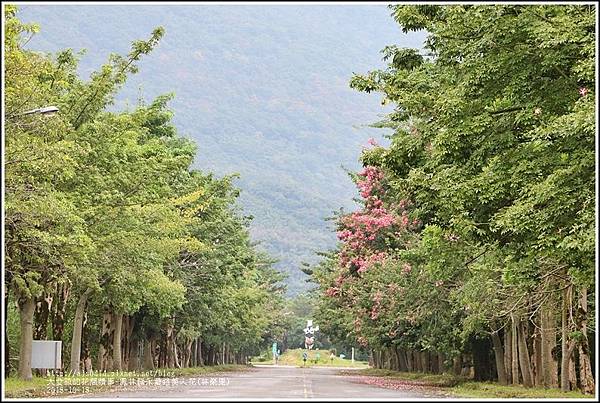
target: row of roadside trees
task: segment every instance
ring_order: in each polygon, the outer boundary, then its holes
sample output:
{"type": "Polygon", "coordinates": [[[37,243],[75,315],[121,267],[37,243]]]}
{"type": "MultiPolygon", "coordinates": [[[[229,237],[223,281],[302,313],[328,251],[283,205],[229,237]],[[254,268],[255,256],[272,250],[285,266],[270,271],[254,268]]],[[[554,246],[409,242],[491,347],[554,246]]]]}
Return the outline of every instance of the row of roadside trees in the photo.
{"type": "Polygon", "coordinates": [[[176,133],[167,104],[171,95],[161,96],[148,105],[142,103],[132,110],[120,112],[106,110],[118,90],[137,69],[136,63],[156,47],[165,31],[158,27],[148,40],[134,41],[128,55],[114,55],[84,82],[76,75],[79,55],[67,50],[52,55],[26,50],[26,44],[39,27],[18,21],[16,6],[5,7],[4,59],[5,63],[4,248],[5,371],[6,376],[16,368],[21,379],[31,379],[32,340],[63,340],[64,369],[76,373],[83,370],[115,370],[241,363],[267,345],[279,327],[277,315],[283,300],[282,276],[271,267],[272,259],[257,250],[250,240],[248,230],[249,219],[235,206],[238,190],[232,185],[233,175],[219,179],[192,168],[196,145],[176,133]],[[23,112],[50,105],[60,109],[54,116],[23,112]]]}
{"type": "Polygon", "coordinates": [[[498,383],[553,387],[594,393],[595,279],[595,163],[595,88],[596,8],[591,5],[399,5],[391,7],[392,15],[405,31],[426,30],[428,34],[423,50],[387,46],[382,52],[388,68],[352,77],[351,86],[360,91],[382,93],[384,102],[396,107],[378,126],[393,129],[390,147],[373,146],[362,153],[363,171],[353,175],[361,196],[359,211],[337,216],[339,246],[310,271],[321,292],[318,311],[323,331],[370,350],[376,367],[405,371],[446,372],[473,376],[478,380],[498,379],[498,383]]]}

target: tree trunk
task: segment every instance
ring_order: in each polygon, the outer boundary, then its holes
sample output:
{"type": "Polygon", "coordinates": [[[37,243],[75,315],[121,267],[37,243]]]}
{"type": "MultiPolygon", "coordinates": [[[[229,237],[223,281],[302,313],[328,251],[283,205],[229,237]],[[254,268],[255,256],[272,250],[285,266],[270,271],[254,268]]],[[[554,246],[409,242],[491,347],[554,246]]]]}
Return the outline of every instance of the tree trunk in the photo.
{"type": "Polygon", "coordinates": [[[139,363],[140,351],[140,342],[139,337],[136,336],[132,338],[130,345],[129,355],[128,370],[131,371],[137,371],[140,367],[139,363]]]}
{"type": "Polygon", "coordinates": [[[21,334],[20,341],[19,363],[18,372],[19,378],[28,381],[32,381],[32,370],[31,366],[32,352],[33,330],[35,305],[35,301],[30,298],[26,299],[24,298],[19,301],[20,325],[21,334]]]}
{"type": "Polygon", "coordinates": [[[413,350],[407,350],[405,353],[405,355],[407,363],[407,370],[408,372],[412,372],[415,371],[414,362],[412,351],[413,350]]]}
{"type": "Polygon", "coordinates": [[[572,286],[570,285],[563,289],[562,308],[561,312],[562,326],[562,335],[561,348],[562,352],[561,363],[561,389],[568,392],[571,388],[570,380],[572,379],[571,369],[571,356],[575,346],[575,342],[569,339],[568,335],[570,330],[569,320],[571,308],[571,298],[572,286]]]}
{"type": "Polygon", "coordinates": [[[532,359],[533,365],[533,370],[534,378],[533,376],[534,386],[541,386],[543,383],[543,377],[542,360],[541,351],[542,347],[541,338],[540,328],[536,326],[534,331],[533,342],[533,355],[532,359]]]}
{"type": "Polygon", "coordinates": [[[9,376],[11,368],[10,361],[10,353],[8,333],[8,315],[9,293],[9,288],[10,280],[8,280],[9,274],[5,271],[4,294],[4,301],[5,303],[3,308],[4,310],[4,347],[5,371],[4,378],[10,377],[9,376]]]}
{"type": "Polygon", "coordinates": [[[505,325],[504,330],[504,365],[506,374],[507,382],[508,384],[512,384],[512,335],[511,326],[505,325]]]}
{"type": "Polygon", "coordinates": [[[592,370],[589,353],[589,344],[587,334],[587,315],[588,311],[587,294],[587,289],[583,288],[581,291],[580,304],[579,303],[580,309],[578,313],[578,322],[580,330],[582,333],[582,339],[579,345],[579,358],[581,389],[586,394],[594,394],[595,388],[595,383],[592,370]]]}
{"type": "Polygon", "coordinates": [[[139,335],[136,331],[136,320],[135,316],[131,316],[129,320],[129,350],[128,354],[129,360],[128,368],[132,370],[136,370],[140,368],[139,364],[140,352],[140,340],[139,335]]]}
{"type": "Polygon", "coordinates": [[[471,377],[471,370],[470,359],[466,354],[462,354],[461,357],[461,371],[460,375],[464,377],[471,377]]]}
{"type": "MultiPolygon", "coordinates": [[[[50,292],[42,294],[44,295],[37,300],[34,313],[34,317],[33,340],[48,340],[48,323],[50,316],[50,312],[53,305],[53,296],[50,292]]],[[[47,375],[47,369],[34,369],[33,371],[36,375],[44,377],[47,375]]]]}
{"type": "Polygon", "coordinates": [[[148,339],[144,341],[144,369],[149,370],[151,370],[155,368],[154,363],[154,350],[153,346],[154,342],[154,339],[148,339]]]}
{"type": "Polygon", "coordinates": [[[383,368],[388,370],[391,369],[391,363],[389,359],[388,349],[387,348],[383,348],[382,351],[382,356],[383,368]]]}
{"type": "Polygon", "coordinates": [[[506,371],[504,363],[504,351],[500,337],[497,331],[492,331],[491,335],[495,357],[498,380],[500,385],[508,385],[508,380],[506,375],[506,371]]]}
{"type": "Polygon", "coordinates": [[[517,323],[513,313],[511,316],[511,351],[511,360],[512,384],[515,385],[519,384],[519,376],[518,345],[518,332],[517,323]]]}
{"type": "Polygon", "coordinates": [[[197,363],[198,366],[204,366],[204,359],[202,351],[202,346],[203,344],[202,339],[199,338],[198,341],[197,363]]]}
{"type": "Polygon", "coordinates": [[[215,365],[217,364],[217,352],[215,346],[211,344],[209,347],[210,365],[214,366],[215,365]]]}
{"type": "Polygon", "coordinates": [[[533,387],[533,382],[530,361],[526,339],[526,333],[525,322],[522,321],[519,323],[517,336],[518,340],[518,348],[519,360],[523,382],[524,387],[533,387]]]}
{"type": "Polygon", "coordinates": [[[110,371],[113,367],[113,341],[114,333],[112,315],[110,311],[105,311],[103,314],[103,320],[102,324],[101,337],[99,349],[99,369],[102,371],[110,371]]]}
{"type": "Polygon", "coordinates": [[[406,355],[406,351],[403,349],[399,349],[398,352],[399,359],[399,363],[400,367],[399,370],[405,372],[409,371],[408,366],[406,355]]]}
{"type": "Polygon", "coordinates": [[[59,284],[57,287],[56,294],[53,305],[51,321],[52,323],[52,334],[54,340],[62,340],[63,338],[64,326],[67,308],[71,289],[70,284],[59,284]]]}
{"type": "Polygon", "coordinates": [[[421,372],[422,370],[422,365],[421,361],[420,352],[414,350],[412,351],[413,361],[413,370],[416,372],[421,372]]]}
{"type": "Polygon", "coordinates": [[[421,352],[422,372],[426,373],[430,372],[429,352],[427,351],[423,351],[421,352]]]}
{"type": "Polygon", "coordinates": [[[71,344],[70,367],[70,371],[74,374],[78,374],[80,371],[81,349],[84,316],[88,298],[92,291],[89,287],[80,297],[76,308],[73,327],[73,331],[71,344]]]}
{"type": "Polygon", "coordinates": [[[47,340],[47,336],[48,322],[52,306],[53,298],[52,294],[48,293],[44,293],[44,294],[36,303],[34,314],[34,325],[33,340],[47,340]]]}
{"type": "Polygon", "coordinates": [[[112,369],[119,372],[122,368],[122,362],[121,339],[122,335],[123,313],[113,313],[113,327],[114,331],[113,340],[113,364],[112,369]]]}
{"type": "Polygon", "coordinates": [[[173,368],[175,363],[173,356],[173,352],[174,350],[171,344],[172,342],[172,338],[173,328],[171,324],[170,320],[165,323],[164,341],[161,346],[161,354],[163,358],[162,366],[169,368],[173,368]],[[163,345],[164,347],[164,353],[163,350],[163,345]]]}
{"type": "Polygon", "coordinates": [[[198,338],[195,338],[193,342],[193,348],[191,365],[194,367],[196,367],[198,366],[197,362],[198,350],[198,338]]]}
{"type": "Polygon", "coordinates": [[[90,373],[92,370],[92,362],[91,353],[89,332],[86,331],[86,327],[88,319],[87,311],[84,310],[83,320],[82,327],[82,343],[81,349],[83,368],[84,373],[90,373]]]}
{"type": "Polygon", "coordinates": [[[175,330],[174,332],[173,330],[171,338],[172,336],[173,360],[173,366],[176,368],[180,368],[181,366],[179,362],[178,355],[177,343],[176,341],[175,330]]]}
{"type": "Polygon", "coordinates": [[[429,354],[429,368],[430,372],[435,374],[439,373],[439,356],[437,352],[432,350],[429,354]]]}
{"type": "Polygon", "coordinates": [[[453,358],[453,371],[454,375],[460,376],[462,372],[462,356],[460,353],[459,355],[453,358]]]}
{"type": "Polygon", "coordinates": [[[558,387],[558,364],[553,355],[553,351],[556,346],[556,321],[552,307],[549,302],[545,302],[541,308],[540,315],[541,328],[540,332],[541,336],[541,355],[542,381],[542,385],[546,387],[558,387]]]}
{"type": "MultiPolygon", "coordinates": [[[[575,360],[576,356],[575,353],[575,348],[573,348],[573,350],[570,356],[569,365],[569,381],[570,389],[572,390],[576,390],[578,386],[577,381],[577,376],[575,360]]],[[[573,346],[576,347],[577,343],[573,341],[573,346]]]]}
{"type": "Polygon", "coordinates": [[[129,366],[129,353],[131,341],[130,338],[130,316],[123,314],[121,321],[122,322],[121,329],[121,365],[122,369],[127,369],[129,366]]]}
{"type": "Polygon", "coordinates": [[[395,351],[393,347],[389,347],[387,350],[387,354],[388,356],[390,369],[398,371],[398,366],[397,357],[395,353],[395,351]]]}
{"type": "Polygon", "coordinates": [[[158,341],[159,352],[158,356],[157,367],[159,368],[166,367],[166,363],[167,361],[166,357],[167,345],[166,334],[166,330],[162,331],[161,329],[160,337],[158,341]]]}
{"type": "Polygon", "coordinates": [[[190,340],[186,341],[186,347],[185,354],[184,367],[190,367],[192,354],[192,347],[194,343],[194,338],[190,340]]]}
{"type": "Polygon", "coordinates": [[[446,369],[445,366],[445,358],[443,353],[439,353],[437,354],[438,360],[438,373],[440,374],[444,373],[446,369]]]}

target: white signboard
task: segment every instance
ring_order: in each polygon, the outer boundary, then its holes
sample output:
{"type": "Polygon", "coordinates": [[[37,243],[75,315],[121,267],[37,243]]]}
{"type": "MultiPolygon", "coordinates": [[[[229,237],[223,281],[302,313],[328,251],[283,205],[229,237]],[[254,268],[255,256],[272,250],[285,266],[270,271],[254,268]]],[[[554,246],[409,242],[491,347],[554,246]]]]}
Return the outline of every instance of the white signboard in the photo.
{"type": "Polygon", "coordinates": [[[62,341],[42,341],[34,340],[32,343],[32,360],[31,367],[34,368],[57,369],[61,369],[61,361],[62,341]]]}

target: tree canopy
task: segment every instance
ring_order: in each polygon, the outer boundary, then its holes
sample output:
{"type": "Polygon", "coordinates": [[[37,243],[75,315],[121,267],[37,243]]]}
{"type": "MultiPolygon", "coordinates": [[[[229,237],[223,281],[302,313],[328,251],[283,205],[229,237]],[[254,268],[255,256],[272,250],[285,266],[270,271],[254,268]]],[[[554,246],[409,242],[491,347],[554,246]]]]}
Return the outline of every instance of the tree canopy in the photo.
{"type": "MultiPolygon", "coordinates": [[[[471,353],[476,378],[496,377],[502,382],[508,382],[503,356],[505,349],[526,356],[512,371],[512,383],[557,385],[557,355],[549,356],[539,342],[551,350],[556,343],[556,322],[562,320],[562,389],[580,387],[589,393],[594,387],[590,371],[587,321],[593,319],[594,257],[595,229],[595,7],[587,5],[415,5],[391,6],[392,16],[405,31],[427,30],[425,51],[388,46],[382,52],[387,68],[353,76],[350,85],[361,92],[380,92],[395,110],[374,126],[394,128],[389,148],[376,145],[362,153],[363,171],[353,175],[363,202],[361,211],[339,217],[337,259],[317,269],[313,276],[322,291],[321,308],[335,328],[343,317],[342,336],[350,335],[362,345],[385,355],[378,365],[400,365],[400,358],[389,356],[389,349],[440,355],[448,364],[471,353]],[[492,345],[497,354],[494,374],[480,362],[492,361],[492,345]],[[571,360],[581,369],[579,378],[565,369],[571,360]],[[572,354],[577,345],[579,355],[572,354]]],[[[423,367],[440,369],[441,365],[420,362],[423,367]]]]}
{"type": "Polygon", "coordinates": [[[168,104],[173,95],[158,96],[152,103],[122,111],[106,110],[129,75],[136,73],[139,60],[157,46],[165,31],[158,26],[147,40],[134,41],[127,55],[111,54],[108,61],[84,81],[76,74],[79,56],[66,49],[53,55],[30,51],[24,46],[39,27],[19,22],[15,6],[7,6],[5,40],[6,81],[5,218],[6,242],[5,303],[14,298],[22,324],[10,334],[19,340],[19,376],[31,380],[31,339],[61,339],[70,336],[70,371],[89,370],[93,358],[100,369],[130,369],[242,362],[270,342],[285,289],[281,284],[283,276],[270,267],[274,263],[249,240],[248,219],[236,204],[239,192],[233,183],[234,176],[219,178],[192,168],[196,144],[178,135],[168,104]],[[30,112],[49,105],[59,108],[53,116],[30,112]]]}

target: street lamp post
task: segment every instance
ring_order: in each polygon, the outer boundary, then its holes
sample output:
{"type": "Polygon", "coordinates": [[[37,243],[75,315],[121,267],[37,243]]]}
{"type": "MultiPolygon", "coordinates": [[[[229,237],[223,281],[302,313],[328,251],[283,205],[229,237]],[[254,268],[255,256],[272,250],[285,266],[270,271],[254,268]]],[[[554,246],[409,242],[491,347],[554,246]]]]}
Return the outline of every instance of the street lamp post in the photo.
{"type": "Polygon", "coordinates": [[[44,107],[31,110],[22,113],[17,116],[22,116],[36,114],[40,114],[46,116],[51,116],[58,112],[59,108],[55,106],[46,106],[48,107],[44,107]]]}
{"type": "Polygon", "coordinates": [[[59,112],[59,108],[55,106],[52,105],[30,110],[23,112],[6,116],[6,119],[12,120],[18,118],[25,116],[36,115],[40,115],[48,117],[52,116],[59,112]]]}

